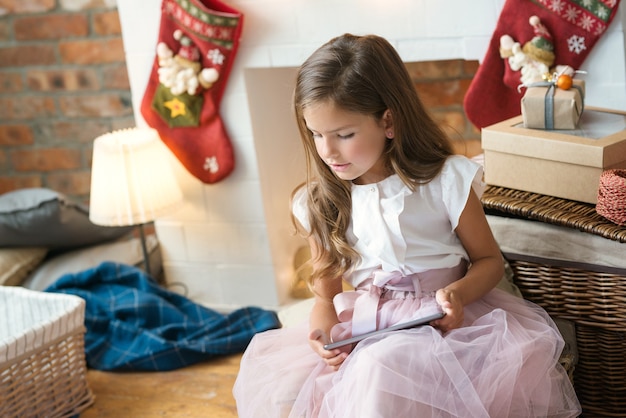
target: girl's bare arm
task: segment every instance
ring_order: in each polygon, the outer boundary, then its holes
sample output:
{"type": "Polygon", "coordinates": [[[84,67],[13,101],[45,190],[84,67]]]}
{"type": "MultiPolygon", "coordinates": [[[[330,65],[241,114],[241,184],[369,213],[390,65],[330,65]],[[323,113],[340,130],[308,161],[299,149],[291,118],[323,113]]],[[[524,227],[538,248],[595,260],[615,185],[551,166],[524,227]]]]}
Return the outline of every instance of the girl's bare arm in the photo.
{"type": "MultiPolygon", "coordinates": [[[[346,349],[325,350],[322,346],[330,342],[330,331],[333,326],[339,322],[335,310],[333,303],[333,299],[335,295],[343,291],[341,278],[333,278],[331,279],[323,278],[315,281],[313,288],[315,295],[315,300],[310,317],[310,327],[309,342],[313,350],[321,356],[327,364],[336,370],[343,362],[347,356],[346,349]]],[[[317,250],[314,242],[310,239],[311,251],[314,256],[317,250]]]]}
{"type": "Polygon", "coordinates": [[[504,272],[504,265],[500,249],[494,238],[485,216],[481,203],[476,194],[472,190],[460,218],[456,233],[467,252],[469,256],[471,265],[466,275],[462,278],[437,292],[437,299],[444,309],[446,316],[442,319],[435,322],[436,326],[445,331],[460,327],[463,322],[463,307],[468,304],[482,297],[496,286],[504,272]]]}

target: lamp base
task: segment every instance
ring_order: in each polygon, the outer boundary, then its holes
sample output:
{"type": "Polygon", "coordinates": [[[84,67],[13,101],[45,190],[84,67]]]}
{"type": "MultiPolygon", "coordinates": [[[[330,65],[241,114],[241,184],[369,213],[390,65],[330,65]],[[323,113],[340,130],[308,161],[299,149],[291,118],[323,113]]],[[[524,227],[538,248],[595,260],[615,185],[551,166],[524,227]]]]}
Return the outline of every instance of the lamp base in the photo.
{"type": "Polygon", "coordinates": [[[150,264],[150,262],[147,249],[145,233],[144,228],[144,224],[139,224],[138,227],[140,234],[141,243],[144,261],[144,269],[147,274],[147,275],[151,277],[150,264]]]}

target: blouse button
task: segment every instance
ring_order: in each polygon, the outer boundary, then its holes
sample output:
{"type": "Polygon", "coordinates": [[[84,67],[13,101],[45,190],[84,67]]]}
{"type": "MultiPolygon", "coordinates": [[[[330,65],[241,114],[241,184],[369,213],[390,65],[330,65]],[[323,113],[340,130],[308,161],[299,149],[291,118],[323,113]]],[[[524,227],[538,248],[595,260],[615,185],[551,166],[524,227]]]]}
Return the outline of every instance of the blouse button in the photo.
{"type": "Polygon", "coordinates": [[[370,190],[370,192],[375,192],[376,190],[376,188],[375,187],[371,187],[370,190]]]}

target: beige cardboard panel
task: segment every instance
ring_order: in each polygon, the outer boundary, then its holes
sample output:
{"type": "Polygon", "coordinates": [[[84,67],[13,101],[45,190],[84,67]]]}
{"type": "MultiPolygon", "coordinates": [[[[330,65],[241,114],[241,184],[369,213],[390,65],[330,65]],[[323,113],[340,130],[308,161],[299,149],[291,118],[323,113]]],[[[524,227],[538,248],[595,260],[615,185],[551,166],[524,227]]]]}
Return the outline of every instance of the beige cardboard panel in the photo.
{"type": "Polygon", "coordinates": [[[602,169],[546,160],[540,160],[530,157],[507,154],[485,150],[485,180],[487,184],[515,189],[594,204],[597,202],[597,192],[602,169]]]}
{"type": "Polygon", "coordinates": [[[619,142],[615,142],[609,145],[604,148],[604,161],[603,168],[626,168],[626,141],[624,138],[624,132],[619,132],[611,137],[620,140],[619,142]]]}
{"type": "Polygon", "coordinates": [[[482,149],[559,162],[563,162],[576,165],[602,168],[626,166],[626,129],[621,128],[625,113],[618,111],[588,107],[583,114],[581,121],[581,129],[576,130],[577,135],[560,131],[554,131],[524,128],[522,124],[522,116],[515,117],[482,129],[482,149]],[[588,134],[585,130],[586,122],[610,116],[616,127],[616,131],[607,131],[606,135],[599,138],[593,138],[582,136],[588,134]]]}
{"type": "Polygon", "coordinates": [[[600,147],[575,141],[564,140],[550,140],[545,133],[549,131],[503,127],[501,131],[498,126],[496,129],[484,128],[482,132],[482,149],[509,153],[524,156],[555,161],[560,161],[580,165],[601,167],[604,160],[604,150],[600,147]]]}

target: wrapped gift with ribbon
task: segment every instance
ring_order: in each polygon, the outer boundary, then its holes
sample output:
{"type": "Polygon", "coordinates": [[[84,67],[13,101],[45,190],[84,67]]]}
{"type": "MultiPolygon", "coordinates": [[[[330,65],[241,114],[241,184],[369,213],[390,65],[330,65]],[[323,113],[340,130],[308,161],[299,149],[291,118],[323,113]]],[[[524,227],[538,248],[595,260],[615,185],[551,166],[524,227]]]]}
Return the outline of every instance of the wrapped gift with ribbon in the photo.
{"type": "Polygon", "coordinates": [[[584,108],[585,85],[584,80],[574,79],[568,75],[554,75],[545,80],[529,84],[527,89],[521,100],[521,107],[524,127],[537,129],[556,130],[576,129],[584,108]]]}

